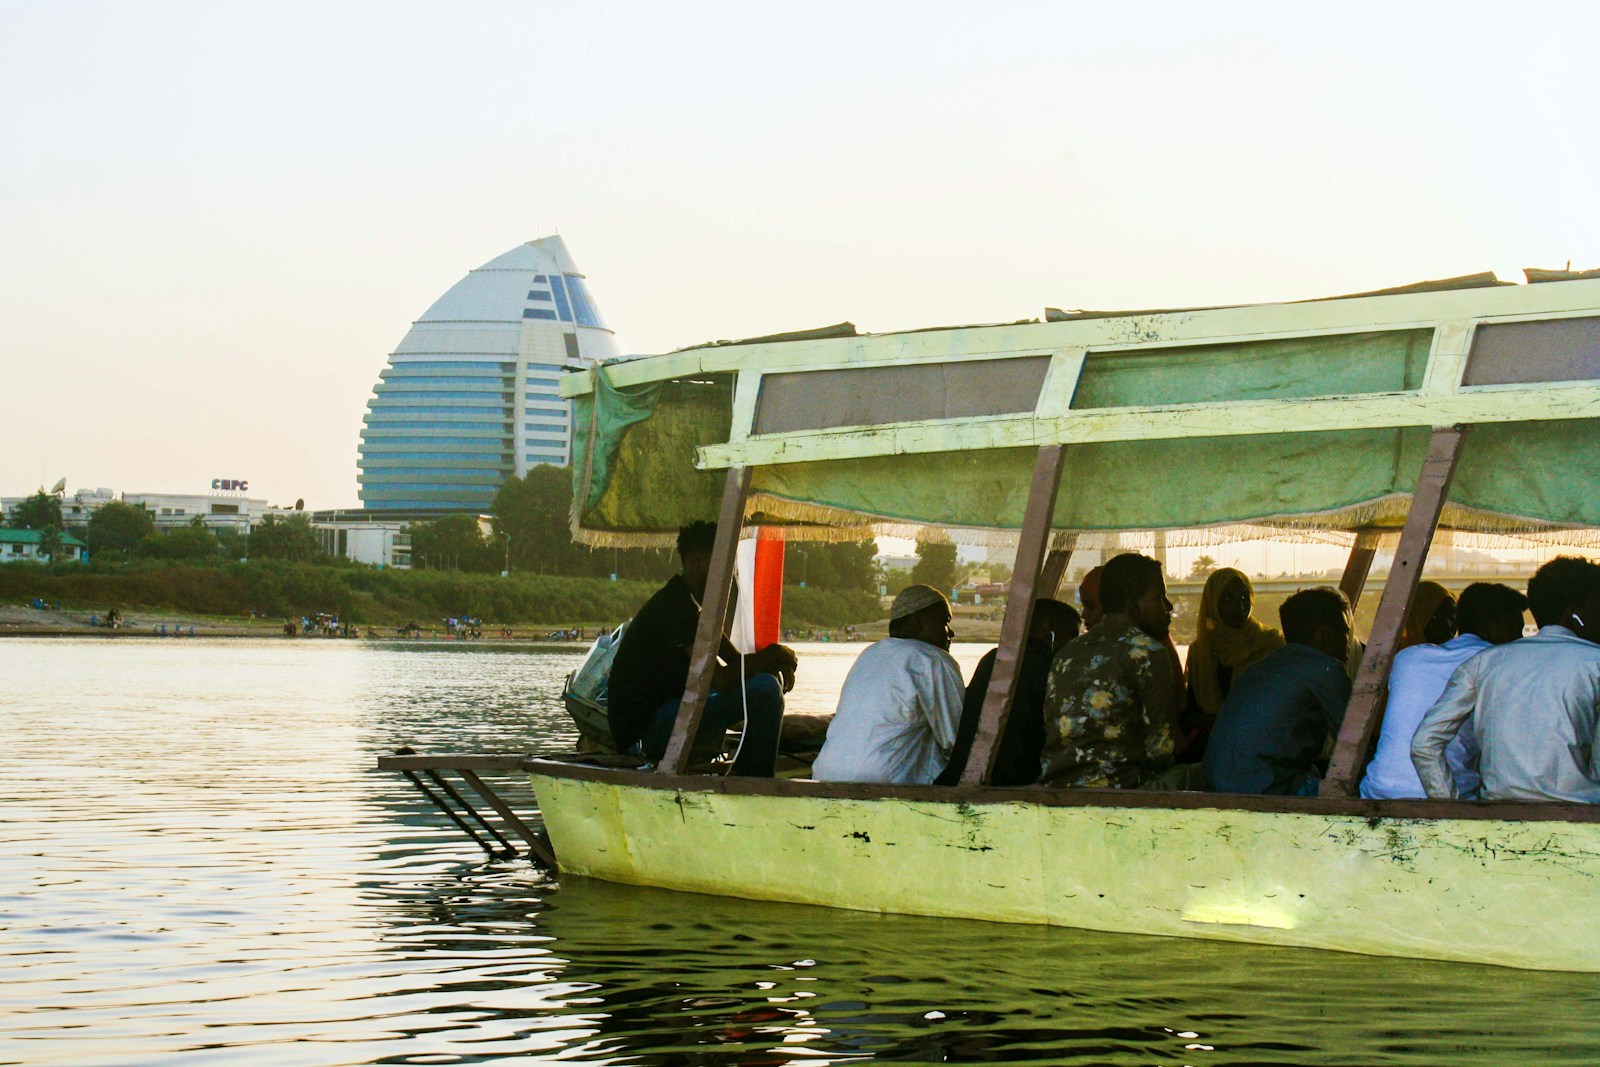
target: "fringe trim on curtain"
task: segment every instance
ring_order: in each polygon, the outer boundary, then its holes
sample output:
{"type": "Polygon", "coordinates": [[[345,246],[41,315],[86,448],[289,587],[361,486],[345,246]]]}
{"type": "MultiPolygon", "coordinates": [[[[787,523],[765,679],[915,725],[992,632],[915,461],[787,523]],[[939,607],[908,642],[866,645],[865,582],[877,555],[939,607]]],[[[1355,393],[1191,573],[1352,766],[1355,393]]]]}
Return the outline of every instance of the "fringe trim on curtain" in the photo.
{"type": "MultiPolygon", "coordinates": [[[[1396,541],[1409,509],[1410,495],[1401,492],[1345,508],[1188,528],[1109,530],[1057,530],[1051,548],[1130,549],[1152,545],[1156,531],[1162,533],[1168,548],[1191,548],[1258,540],[1351,547],[1358,540],[1387,548],[1396,541]]],[[[745,537],[758,525],[778,529],[793,541],[854,542],[879,536],[984,547],[1015,546],[1019,535],[1016,529],[992,527],[952,527],[935,524],[920,524],[755,492],[747,501],[745,537]]],[[[1474,548],[1600,547],[1600,527],[1570,527],[1531,518],[1446,503],[1436,542],[1474,548]]],[[[574,541],[595,547],[673,548],[677,531],[624,531],[574,527],[574,541]]]]}

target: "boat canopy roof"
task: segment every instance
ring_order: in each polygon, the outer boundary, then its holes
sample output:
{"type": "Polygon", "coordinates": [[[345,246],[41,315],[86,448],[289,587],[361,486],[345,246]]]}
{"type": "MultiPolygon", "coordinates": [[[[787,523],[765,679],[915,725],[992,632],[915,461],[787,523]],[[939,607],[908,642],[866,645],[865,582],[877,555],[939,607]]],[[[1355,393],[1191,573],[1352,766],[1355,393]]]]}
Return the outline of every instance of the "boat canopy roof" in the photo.
{"type": "Polygon", "coordinates": [[[1296,303],[1146,312],[1047,312],[1044,321],[860,335],[850,324],[605,364],[564,378],[561,392],[575,401],[573,530],[590,544],[663,545],[689,520],[715,518],[727,467],[750,468],[749,523],[785,526],[792,536],[834,540],[934,526],[1005,538],[1021,526],[1036,449],[1063,444],[1067,455],[1052,527],[1077,542],[1127,531],[1163,530],[1194,543],[1260,536],[1337,540],[1402,524],[1433,427],[1469,425],[1442,526],[1492,537],[1600,544],[1600,279],[1594,272],[1528,272],[1535,284],[1511,285],[1482,274],[1354,296],[1296,303]]]}

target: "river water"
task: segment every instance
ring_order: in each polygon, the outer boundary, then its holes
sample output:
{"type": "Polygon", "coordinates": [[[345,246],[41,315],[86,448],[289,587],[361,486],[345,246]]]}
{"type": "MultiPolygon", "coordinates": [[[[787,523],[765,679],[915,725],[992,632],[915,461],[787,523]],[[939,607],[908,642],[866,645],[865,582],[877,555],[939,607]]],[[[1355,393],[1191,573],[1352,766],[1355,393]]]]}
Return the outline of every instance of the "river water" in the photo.
{"type": "MultiPolygon", "coordinates": [[[[667,893],[570,878],[555,883],[522,861],[491,862],[426,808],[400,777],[373,770],[374,757],[405,743],[430,751],[561,751],[572,742],[558,688],[580,656],[483,644],[125,639],[0,639],[0,1064],[454,1064],[518,1059],[623,1064],[821,1064],[871,1061],[1078,1064],[1417,1064],[1593,1063],[1600,1059],[1600,978],[1327,953],[870,914],[667,893]]],[[[855,648],[808,646],[792,707],[827,710],[855,648]]],[[[982,649],[957,647],[967,671],[982,649]]]]}

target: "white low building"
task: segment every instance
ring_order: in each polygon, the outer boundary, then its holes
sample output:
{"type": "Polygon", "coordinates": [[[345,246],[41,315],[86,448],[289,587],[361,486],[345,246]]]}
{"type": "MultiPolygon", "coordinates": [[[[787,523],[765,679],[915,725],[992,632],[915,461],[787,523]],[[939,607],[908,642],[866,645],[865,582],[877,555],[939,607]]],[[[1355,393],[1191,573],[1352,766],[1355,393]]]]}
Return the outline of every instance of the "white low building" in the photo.
{"type": "Polygon", "coordinates": [[[123,503],[143,507],[152,517],[158,530],[181,528],[190,525],[196,517],[211,531],[230,529],[243,534],[251,527],[259,524],[269,512],[285,513],[288,509],[272,509],[264,499],[246,497],[239,493],[218,491],[211,494],[123,493],[123,503]]]}
{"type": "MultiPolygon", "coordinates": [[[[47,562],[52,560],[44,550],[42,531],[0,528],[0,563],[33,562],[47,562]]],[[[68,533],[62,533],[59,538],[53,562],[87,562],[87,547],[82,541],[68,533]]]]}
{"type": "MultiPolygon", "coordinates": [[[[183,494],[171,493],[125,492],[120,495],[110,488],[81,489],[71,494],[60,493],[63,524],[71,529],[85,527],[95,512],[113,500],[142,507],[151,515],[158,530],[178,529],[189,525],[197,518],[211,531],[231,530],[246,533],[269,513],[291,514],[290,509],[271,508],[265,499],[247,497],[248,482],[228,479],[212,479],[212,492],[183,494]]],[[[0,508],[7,514],[30,497],[0,497],[0,508]]]]}
{"type": "Polygon", "coordinates": [[[348,558],[356,562],[383,568],[408,569],[411,565],[411,538],[409,532],[409,522],[392,520],[376,521],[326,518],[332,513],[322,513],[313,517],[312,528],[319,538],[324,551],[331,556],[348,558]]]}

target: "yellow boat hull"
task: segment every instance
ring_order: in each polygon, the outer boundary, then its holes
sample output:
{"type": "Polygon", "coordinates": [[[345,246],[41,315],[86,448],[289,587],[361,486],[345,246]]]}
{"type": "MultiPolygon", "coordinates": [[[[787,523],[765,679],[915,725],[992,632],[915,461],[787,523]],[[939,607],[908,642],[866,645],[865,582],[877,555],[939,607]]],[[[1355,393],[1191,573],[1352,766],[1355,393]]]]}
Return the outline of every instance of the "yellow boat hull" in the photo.
{"type": "Polygon", "coordinates": [[[804,793],[804,786],[677,788],[655,784],[649,774],[608,772],[581,776],[534,770],[530,778],[563,871],[617,882],[736,897],[872,911],[1065,926],[1104,931],[1202,938],[1557,970],[1600,971],[1600,824],[1587,822],[1392,817],[1215,807],[1042,803],[1018,791],[985,790],[981,799],[911,798],[903,788],[867,798],[804,793]]]}

